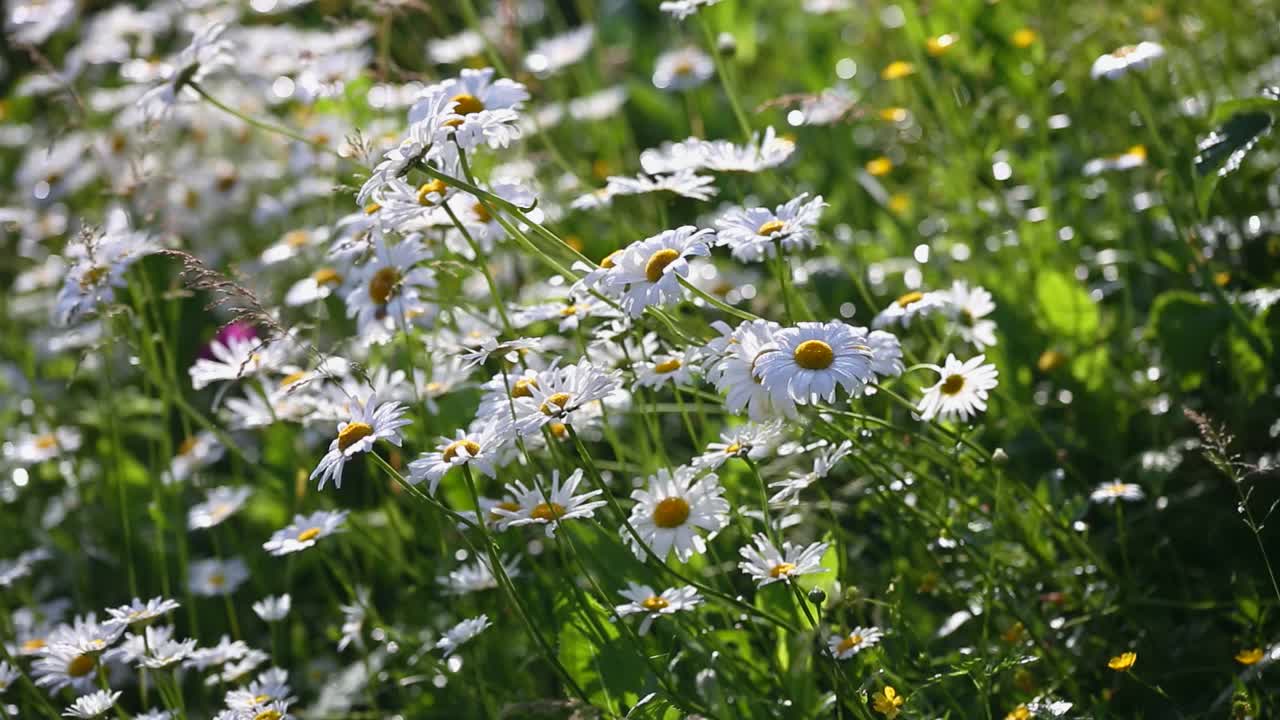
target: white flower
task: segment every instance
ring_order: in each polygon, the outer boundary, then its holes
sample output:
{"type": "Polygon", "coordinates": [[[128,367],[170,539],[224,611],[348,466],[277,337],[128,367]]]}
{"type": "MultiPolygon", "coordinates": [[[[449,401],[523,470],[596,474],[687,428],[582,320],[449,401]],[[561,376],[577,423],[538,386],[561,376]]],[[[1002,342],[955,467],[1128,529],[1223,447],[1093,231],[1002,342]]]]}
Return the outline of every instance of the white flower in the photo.
{"type": "Polygon", "coordinates": [[[154,709],[134,716],[134,720],[173,720],[173,716],[171,712],[166,710],[154,709]]]}
{"type": "Polygon", "coordinates": [[[937,311],[945,309],[949,303],[948,297],[944,294],[932,292],[911,291],[899,297],[876,316],[872,323],[872,327],[879,329],[891,325],[896,324],[906,327],[917,317],[925,317],[937,311]]]}
{"type": "Polygon", "coordinates": [[[337,269],[331,266],[321,266],[307,276],[295,282],[286,292],[284,296],[284,303],[291,307],[307,305],[326,298],[333,294],[334,290],[342,285],[344,279],[337,269]]]}
{"type": "Polygon", "coordinates": [[[733,258],[741,262],[760,262],[775,255],[777,244],[789,252],[816,246],[815,231],[821,212],[827,205],[820,194],[806,203],[807,193],[799,196],[771,211],[766,208],[732,208],[716,221],[718,244],[730,247],[733,258]]]}
{"type": "Polygon", "coordinates": [[[20,553],[18,557],[11,561],[5,560],[0,560],[0,587],[5,588],[11,587],[17,581],[30,575],[34,567],[35,563],[50,559],[51,555],[48,551],[42,548],[38,548],[33,550],[20,553]]]}
{"type": "Polygon", "coordinates": [[[221,23],[205,26],[194,34],[190,43],[175,57],[167,63],[170,71],[165,80],[141,96],[137,102],[147,120],[152,121],[163,118],[178,101],[181,93],[188,85],[201,81],[220,68],[235,64],[231,43],[220,38],[228,26],[221,23]]]}
{"type": "Polygon", "coordinates": [[[986,409],[988,393],[997,386],[998,372],[994,365],[984,364],[985,356],[979,355],[963,363],[949,353],[943,366],[928,365],[942,376],[936,384],[927,389],[917,408],[923,420],[930,420],[936,417],[944,421],[957,418],[964,421],[986,409]]]}
{"type": "Polygon", "coordinates": [[[213,558],[192,562],[188,569],[188,583],[192,593],[202,596],[213,596],[228,595],[232,593],[249,578],[249,571],[244,561],[239,558],[233,558],[226,560],[213,558]]]}
{"type": "MultiPolygon", "coordinates": [[[[696,469],[681,465],[674,474],[663,467],[649,477],[647,489],[635,489],[630,496],[637,504],[631,509],[630,522],[644,544],[663,562],[673,550],[678,560],[685,563],[693,554],[706,552],[706,541],[698,532],[703,529],[711,539],[728,524],[729,502],[722,497],[725,491],[714,472],[698,479],[696,469]]],[[[637,558],[645,559],[644,545],[623,528],[624,539],[631,547],[637,558]]]]}
{"type": "Polygon", "coordinates": [[[423,94],[423,98],[411,108],[409,118],[411,122],[421,122],[439,107],[437,98],[447,98],[450,116],[444,124],[452,129],[452,138],[466,150],[471,151],[483,143],[493,148],[505,147],[520,136],[518,112],[530,95],[524,85],[508,79],[493,80],[494,70],[490,68],[462,70],[460,76],[429,87],[423,94]]]}
{"type": "Polygon", "coordinates": [[[1115,504],[1119,500],[1132,501],[1140,501],[1145,498],[1145,494],[1141,486],[1135,484],[1116,482],[1098,484],[1090,496],[1091,501],[1097,503],[1115,504]]]}
{"type": "MultiPolygon", "coordinates": [[[[492,570],[487,557],[481,556],[471,563],[463,564],[445,576],[437,576],[435,581],[444,587],[446,594],[458,595],[498,588],[498,582],[492,570]]],[[[518,558],[505,557],[501,559],[503,571],[511,579],[519,575],[518,558]]]]}
{"type": "Polygon", "coordinates": [[[650,361],[642,363],[636,374],[636,384],[642,387],[658,389],[668,384],[676,386],[689,385],[698,369],[699,352],[697,348],[689,348],[678,354],[665,354],[654,356],[650,361]]]}
{"type": "Polygon", "coordinates": [[[439,91],[429,91],[414,106],[417,115],[411,113],[409,127],[397,146],[385,152],[357,194],[357,202],[365,212],[350,218],[351,229],[358,230],[364,225],[376,222],[373,218],[381,208],[379,203],[369,204],[376,196],[380,196],[388,185],[402,176],[416,163],[432,162],[443,165],[439,169],[452,176],[454,168],[453,154],[457,151],[448,144],[447,139],[454,126],[461,121],[461,115],[454,111],[456,105],[451,97],[439,91]]]}
{"type": "Polygon", "coordinates": [[[223,635],[218,644],[211,647],[197,648],[183,664],[184,668],[194,668],[198,670],[203,670],[216,665],[222,665],[244,657],[251,652],[249,646],[242,641],[232,641],[228,636],[223,635]]]}
{"type": "Polygon", "coordinates": [[[1129,170],[1145,165],[1147,160],[1147,151],[1144,145],[1135,145],[1122,153],[1105,157],[1091,159],[1083,164],[1082,174],[1086,176],[1094,176],[1104,172],[1129,170]]]}
{"type": "Polygon", "coordinates": [[[537,432],[545,425],[572,425],[576,419],[590,416],[598,407],[598,403],[612,398],[622,385],[616,372],[608,372],[597,367],[588,358],[581,358],[577,364],[563,367],[553,366],[537,374],[532,382],[522,388],[529,394],[524,395],[519,387],[512,390],[515,417],[511,420],[509,410],[503,413],[500,430],[510,435],[514,432],[524,437],[537,432]]]}
{"type": "Polygon", "coordinates": [[[783,405],[789,402],[808,404],[822,400],[833,402],[837,385],[852,395],[874,379],[870,364],[872,356],[866,337],[847,324],[837,321],[824,323],[807,322],[775,332],[776,349],[762,354],[757,360],[754,374],[773,396],[774,402],[783,405]]]}
{"type": "Polygon", "coordinates": [[[371,602],[368,587],[356,586],[354,602],[339,607],[344,619],[341,629],[341,636],[337,648],[339,653],[352,644],[361,649],[365,648],[362,633],[367,608],[371,602]]]}
{"type": "Polygon", "coordinates": [[[349,421],[339,423],[337,436],[331,443],[328,451],[310,475],[310,480],[319,477],[319,489],[323,490],[328,480],[333,479],[336,486],[340,488],[342,473],[346,462],[355,455],[370,451],[378,439],[384,439],[399,448],[401,441],[399,428],[411,424],[411,420],[403,418],[406,408],[398,402],[381,402],[375,392],[365,404],[354,398],[350,401],[352,406],[349,421]]]}
{"type": "Polygon", "coordinates": [[[665,0],[658,5],[661,11],[669,14],[674,18],[678,20],[683,20],[697,13],[701,7],[708,7],[717,4],[721,0],[665,0]]]}
{"type": "Polygon", "coordinates": [[[701,85],[714,74],[714,62],[710,56],[693,46],[688,46],[679,49],[667,51],[658,56],[652,78],[653,85],[660,90],[683,90],[701,85]]]}
{"type": "Polygon", "coordinates": [[[859,652],[875,645],[882,639],[883,633],[878,627],[855,627],[846,635],[831,635],[827,645],[830,653],[834,658],[841,660],[847,660],[859,652]]]}
{"type": "Polygon", "coordinates": [[[435,647],[444,650],[444,657],[448,657],[456,651],[459,647],[472,639],[492,625],[484,613],[476,617],[462,621],[446,632],[445,636],[438,640],[435,647]]]}
{"type": "Polygon", "coordinates": [[[423,454],[409,465],[409,481],[415,484],[425,481],[429,482],[429,493],[434,494],[441,479],[454,467],[470,466],[490,477],[496,477],[496,465],[507,444],[494,423],[477,423],[469,430],[457,429],[454,438],[440,437],[436,450],[423,454]]]}
{"type": "Polygon", "coordinates": [[[646,307],[668,305],[678,301],[685,295],[679,278],[687,278],[689,271],[688,257],[709,255],[708,243],[714,239],[713,231],[707,229],[699,230],[693,226],[683,226],[631,244],[614,261],[614,266],[602,279],[605,286],[623,292],[621,305],[633,318],[641,315],[646,307]]]}
{"type": "Polygon", "coordinates": [[[1073,703],[1053,698],[1040,696],[1025,705],[1033,718],[1038,717],[1061,717],[1071,710],[1073,703]]]}
{"type": "MultiPolygon", "coordinates": [[[[162,669],[183,661],[195,650],[197,642],[194,638],[180,641],[172,639],[173,628],[165,626],[147,626],[144,631],[146,640],[142,645],[143,652],[137,659],[140,666],[149,669],[162,669]]],[[[142,636],[133,635],[131,637],[141,640],[142,636]]]]}
{"type": "Polygon", "coordinates": [[[3,445],[5,457],[21,465],[31,465],[53,459],[64,453],[73,453],[79,449],[81,444],[81,434],[77,429],[70,427],[58,427],[51,431],[43,432],[30,432],[22,430],[17,431],[11,439],[3,445]]]}
{"type": "Polygon", "coordinates": [[[777,421],[761,423],[749,423],[732,427],[722,431],[719,441],[710,443],[701,455],[693,459],[692,464],[696,469],[716,469],[730,458],[743,457],[756,461],[763,459],[769,455],[774,444],[780,439],[782,432],[782,423],[777,421]]]}
{"type": "MultiPolygon", "coordinates": [[[[713,184],[715,178],[697,174],[692,168],[662,175],[610,176],[604,189],[596,192],[601,205],[608,205],[613,197],[646,194],[658,192],[668,192],[691,199],[704,201],[714,197],[717,191],[713,184]]],[[[576,208],[591,206],[589,202],[584,204],[580,203],[584,198],[580,198],[571,205],[576,208]]]]}
{"type": "Polygon", "coordinates": [[[648,585],[629,582],[626,590],[619,591],[622,596],[631,601],[614,607],[620,617],[642,612],[645,616],[638,629],[638,634],[643,636],[648,632],[654,620],[663,615],[670,615],[677,612],[693,610],[703,601],[696,588],[689,586],[668,589],[659,594],[648,585]]]}
{"type": "Polygon", "coordinates": [[[771,125],[766,130],[762,139],[758,133],[753,133],[751,141],[744,145],[739,146],[725,140],[710,141],[703,144],[702,155],[703,167],[714,171],[755,173],[778,166],[791,157],[796,147],[794,141],[777,135],[775,129],[771,125]]]}
{"type": "Polygon", "coordinates": [[[1095,79],[1099,78],[1114,79],[1124,75],[1134,69],[1144,69],[1155,60],[1160,58],[1165,54],[1165,50],[1160,44],[1149,41],[1142,41],[1135,46],[1131,45],[1121,47],[1096,59],[1091,67],[1091,77],[1095,79]]]}
{"type": "Polygon", "coordinates": [[[187,438],[180,444],[168,471],[163,477],[166,484],[183,481],[190,477],[193,472],[217,462],[224,455],[224,448],[212,431],[201,431],[195,435],[187,438]]]}
{"type": "Polygon", "coordinates": [[[105,232],[84,235],[67,247],[66,258],[70,267],[55,300],[53,314],[55,324],[65,326],[77,320],[100,305],[109,304],[115,300],[115,289],[126,287],[125,273],[133,263],[156,250],[144,235],[130,231],[124,215],[112,214],[105,232]]]}
{"type": "Polygon", "coordinates": [[[665,142],[656,148],[650,148],[640,152],[640,164],[644,172],[652,176],[697,170],[703,167],[704,154],[707,144],[701,138],[691,137],[683,141],[673,142],[665,142]]]}
{"type": "Polygon", "coordinates": [[[379,340],[389,338],[393,328],[404,329],[429,311],[429,306],[421,299],[422,291],[434,287],[436,283],[433,270],[417,265],[433,255],[415,238],[407,238],[396,244],[388,246],[381,234],[377,233],[373,258],[354,272],[351,278],[351,288],[345,297],[348,317],[355,317],[360,335],[379,340]]]}
{"type": "Polygon", "coordinates": [[[0,661],[0,696],[21,676],[21,672],[15,667],[4,661],[0,661]]]}
{"type": "Polygon", "coordinates": [[[591,500],[603,492],[597,489],[578,495],[574,495],[583,478],[583,471],[579,468],[569,475],[562,486],[558,469],[552,470],[552,481],[545,495],[540,487],[543,483],[535,482],[531,488],[518,481],[507,484],[506,491],[515,498],[519,508],[512,510],[497,506],[491,512],[504,518],[503,525],[508,527],[532,524],[546,524],[546,536],[552,537],[560,523],[568,519],[592,517],[596,509],[605,505],[605,500],[591,500]]]}
{"type": "Polygon", "coordinates": [[[286,593],[279,596],[268,596],[252,604],[252,610],[265,622],[277,622],[286,618],[291,609],[291,596],[286,593]]]}
{"type": "Polygon", "coordinates": [[[200,390],[214,382],[231,381],[253,376],[263,372],[276,369],[285,361],[286,349],[285,343],[275,343],[252,336],[232,335],[225,340],[213,339],[208,346],[212,358],[198,358],[188,370],[194,390],[200,390]]]}
{"type": "MultiPolygon", "coordinates": [[[[40,651],[39,656],[32,665],[32,673],[35,685],[48,688],[50,693],[55,693],[68,686],[78,693],[87,693],[95,684],[99,653],[111,644],[104,644],[101,648],[87,649],[83,643],[67,642],[52,638],[40,651]]],[[[118,633],[111,638],[112,643],[119,637],[118,633]]]]}
{"type": "Polygon", "coordinates": [[[594,40],[595,30],[593,25],[587,24],[571,30],[539,41],[524,58],[524,67],[539,77],[547,77],[581,60],[590,49],[594,40]]]}
{"type": "Polygon", "coordinates": [[[719,358],[706,374],[721,393],[727,393],[725,405],[729,412],[740,413],[745,409],[752,420],[761,421],[777,414],[789,414],[794,412],[794,403],[785,397],[780,404],[776,404],[774,395],[764,386],[756,372],[757,361],[776,350],[777,346],[775,335],[781,329],[777,324],[763,320],[743,322],[733,331],[723,330],[723,335],[709,349],[712,354],[719,354],[719,358]]]}
{"type": "Polygon", "coordinates": [[[139,598],[134,598],[131,604],[107,609],[106,613],[112,617],[103,624],[126,626],[144,622],[154,619],[179,607],[179,602],[161,597],[156,597],[144,602],[139,598]]]}
{"type": "Polygon", "coordinates": [[[188,526],[191,530],[212,528],[220,524],[243,507],[252,493],[251,487],[218,487],[209,491],[204,502],[192,506],[188,512],[188,526]]]}
{"type": "Polygon", "coordinates": [[[831,572],[828,568],[822,567],[821,560],[828,547],[828,543],[814,543],[804,547],[796,546],[784,541],[781,551],[762,533],[756,533],[752,538],[754,546],[749,545],[741,547],[738,553],[745,559],[738,564],[741,571],[751,576],[759,588],[780,581],[790,583],[791,578],[807,574],[817,574],[831,572]]]}
{"type": "MultiPolygon", "coordinates": [[[[291,694],[292,690],[288,681],[288,672],[280,668],[272,667],[260,673],[247,687],[230,690],[226,693],[225,703],[231,710],[252,711],[251,720],[256,720],[265,708],[275,707],[279,704],[288,705],[296,700],[291,694]]],[[[268,718],[275,717],[269,714],[268,718]]]]}
{"type": "Polygon", "coordinates": [[[446,37],[432,39],[427,46],[427,53],[431,60],[438,64],[458,64],[469,58],[479,57],[483,54],[485,47],[485,34],[468,29],[446,37]]]}
{"type": "Polygon", "coordinates": [[[866,337],[865,341],[872,354],[871,370],[880,377],[892,377],[900,375],[904,370],[902,359],[903,353],[899,339],[893,334],[880,330],[874,330],[867,334],[866,328],[855,328],[855,333],[866,333],[866,337]]]}
{"type": "Polygon", "coordinates": [[[962,338],[980,351],[997,343],[995,333],[996,323],[986,317],[996,308],[990,292],[979,286],[970,287],[965,281],[955,281],[949,291],[940,291],[949,300],[949,311],[956,321],[956,328],[962,338]]]}
{"type": "Polygon", "coordinates": [[[120,691],[112,692],[108,690],[99,690],[77,698],[74,703],[61,714],[65,717],[84,718],[96,718],[110,711],[122,693],[120,691]]]}
{"type": "Polygon", "coordinates": [[[286,528],[276,531],[263,546],[271,555],[280,556],[303,550],[313,546],[321,539],[338,531],[348,515],[348,511],[327,511],[321,510],[308,515],[297,514],[286,528]]]}

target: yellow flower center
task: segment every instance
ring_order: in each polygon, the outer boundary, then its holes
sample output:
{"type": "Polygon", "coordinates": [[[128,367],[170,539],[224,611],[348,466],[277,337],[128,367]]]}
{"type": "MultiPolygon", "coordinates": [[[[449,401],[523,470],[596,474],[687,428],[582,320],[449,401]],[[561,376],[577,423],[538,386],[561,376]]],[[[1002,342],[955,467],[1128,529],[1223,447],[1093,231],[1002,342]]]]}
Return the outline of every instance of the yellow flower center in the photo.
{"type": "Polygon", "coordinates": [[[893,170],[893,163],[889,158],[881,156],[874,159],[866,163],[865,168],[868,173],[875,177],[881,177],[886,175],[893,170]]]}
{"type": "Polygon", "coordinates": [[[844,638],[837,647],[837,653],[841,653],[846,652],[862,644],[863,640],[862,635],[855,633],[844,638]]]}
{"type": "Polygon", "coordinates": [[[226,582],[226,579],[224,575],[220,573],[215,573],[209,576],[208,581],[209,585],[213,588],[220,588],[224,586],[226,582]]]}
{"type": "Polygon", "coordinates": [[[186,456],[192,453],[197,443],[196,437],[192,436],[188,436],[182,441],[177,450],[177,454],[180,456],[186,456]]]}
{"type": "Polygon", "coordinates": [[[306,375],[306,371],[299,371],[288,375],[281,380],[280,385],[282,387],[287,387],[294,384],[303,379],[306,375]]]}
{"type": "Polygon", "coordinates": [[[1253,665],[1261,661],[1266,653],[1260,648],[1254,648],[1241,651],[1235,655],[1235,660],[1243,665],[1253,665]]]}
{"type": "Polygon", "coordinates": [[[476,203],[472,208],[473,215],[474,215],[480,223],[489,223],[492,219],[492,215],[482,204],[476,203]]]}
{"type": "Polygon", "coordinates": [[[1024,705],[1019,705],[1014,710],[1007,714],[1005,720],[1030,720],[1032,717],[1028,708],[1024,705]]]}
{"type": "Polygon", "coordinates": [[[345,451],[354,444],[367,437],[373,434],[374,430],[369,424],[362,422],[353,422],[344,426],[338,433],[338,447],[340,451],[345,451]]]}
{"type": "Polygon", "coordinates": [[[945,53],[955,44],[957,37],[953,34],[948,33],[937,36],[928,39],[926,43],[926,49],[929,54],[933,56],[939,56],[945,53]]]}
{"type": "Polygon", "coordinates": [[[567,427],[564,423],[553,422],[548,425],[551,432],[556,438],[561,439],[566,438],[568,434],[567,427]]]}
{"type": "Polygon", "coordinates": [[[40,638],[34,638],[26,641],[22,644],[21,649],[25,652],[34,652],[44,648],[47,644],[45,640],[40,638]]]}
{"type": "Polygon", "coordinates": [[[556,521],[564,515],[566,511],[564,507],[557,503],[540,503],[532,510],[531,515],[532,518],[550,522],[556,521]]]}
{"type": "Polygon", "coordinates": [[[790,576],[795,571],[797,566],[794,563],[782,562],[772,567],[770,571],[770,576],[776,579],[790,576]]]}
{"type": "Polygon", "coordinates": [[[109,268],[105,266],[98,265],[92,267],[85,272],[78,283],[83,291],[101,284],[104,279],[108,274],[109,268]]]}
{"type": "Polygon", "coordinates": [[[900,296],[896,301],[899,307],[904,309],[912,304],[921,300],[924,298],[924,294],[919,291],[912,291],[900,296]]]}
{"type": "Polygon", "coordinates": [[[459,450],[465,450],[470,457],[474,457],[480,452],[481,448],[478,443],[468,439],[463,439],[449,443],[442,452],[442,459],[446,462],[451,462],[457,457],[459,450]]]}
{"type": "Polygon", "coordinates": [[[674,65],[673,69],[673,73],[678,76],[686,76],[692,73],[694,69],[693,64],[687,60],[681,60],[674,65]]]}
{"type": "Polygon", "coordinates": [[[1129,56],[1137,51],[1137,47],[1133,45],[1127,45],[1116,49],[1116,50],[1111,53],[1112,57],[1119,59],[1129,56]]]}
{"type": "Polygon", "coordinates": [[[663,277],[666,267],[679,258],[679,252],[671,248],[662,248],[651,255],[648,260],[645,267],[645,275],[647,280],[652,283],[656,283],[663,277]]]}
{"type": "Polygon", "coordinates": [[[553,415],[556,411],[552,409],[552,405],[558,406],[562,411],[571,399],[570,393],[558,392],[548,397],[544,403],[540,407],[541,412],[547,415],[553,415]]]}
{"type": "Polygon", "coordinates": [[[297,542],[307,542],[315,539],[321,534],[321,529],[317,527],[312,527],[300,532],[297,537],[297,542]]]}
{"type": "Polygon", "coordinates": [[[495,504],[489,514],[489,522],[497,522],[503,520],[504,516],[500,515],[492,510],[500,509],[512,512],[516,512],[520,509],[519,505],[513,502],[503,501],[495,504]]]}
{"type": "Polygon", "coordinates": [[[660,501],[653,510],[652,519],[655,525],[661,528],[671,529],[682,526],[688,518],[691,509],[687,501],[679,497],[669,497],[660,501]]]}
{"type": "Polygon", "coordinates": [[[572,304],[560,309],[559,315],[566,318],[574,316],[579,311],[579,306],[575,304],[572,304]]]}
{"type": "Polygon", "coordinates": [[[283,241],[287,246],[294,248],[299,248],[305,246],[309,239],[309,234],[304,230],[292,230],[284,236],[283,241]]]}
{"type": "Polygon", "coordinates": [[[255,715],[254,720],[280,720],[283,716],[278,710],[272,709],[267,709],[255,715]]]}
{"type": "Polygon", "coordinates": [[[651,596],[640,603],[645,610],[652,612],[656,612],[669,607],[669,602],[665,599],[659,596],[651,596]]]}
{"type": "Polygon", "coordinates": [[[1011,40],[1014,46],[1021,49],[1029,47],[1036,42],[1038,36],[1036,32],[1029,28],[1021,28],[1013,34],[1011,40]]]}
{"type": "Polygon", "coordinates": [[[512,391],[512,397],[532,397],[532,388],[538,388],[537,380],[533,378],[526,378],[517,381],[512,391]]]}
{"type": "Polygon", "coordinates": [[[264,694],[255,696],[252,700],[252,704],[263,704],[270,701],[272,699],[271,696],[264,694]]]}
{"type": "Polygon", "coordinates": [[[737,453],[741,451],[742,447],[740,443],[735,442],[724,449],[724,453],[727,455],[732,455],[737,453]]]}
{"type": "Polygon", "coordinates": [[[764,223],[758,228],[757,233],[760,236],[770,236],[783,230],[785,223],[780,220],[774,219],[764,223]]]}
{"type": "Polygon", "coordinates": [[[427,206],[436,204],[431,198],[432,195],[438,195],[443,198],[448,186],[442,181],[438,179],[434,179],[423,184],[418,188],[416,196],[417,201],[420,205],[427,206]]]}
{"type": "Polygon", "coordinates": [[[806,340],[798,345],[793,354],[796,364],[805,369],[812,370],[822,370],[831,366],[834,360],[834,352],[830,345],[820,340],[806,340]]]}
{"type": "Polygon", "coordinates": [[[312,279],[319,285],[336,285],[340,284],[342,279],[340,274],[333,268],[326,267],[315,271],[312,275],[312,279]]]}
{"type": "Polygon", "coordinates": [[[671,373],[681,368],[683,362],[679,359],[672,359],[657,364],[654,368],[655,372],[661,374],[666,374],[671,373]]]}
{"type": "Polygon", "coordinates": [[[38,437],[34,440],[34,444],[37,449],[46,450],[54,448],[57,444],[57,440],[55,434],[46,434],[38,437]]]}
{"type": "Polygon", "coordinates": [[[914,64],[904,61],[894,61],[884,68],[882,72],[882,78],[886,80],[894,80],[909,76],[915,72],[914,64]]]}
{"type": "Polygon", "coordinates": [[[486,108],[481,100],[470,94],[462,93],[451,98],[455,104],[454,112],[461,115],[467,115],[482,111],[486,108]]]}
{"type": "Polygon", "coordinates": [[[82,654],[77,656],[69,662],[66,671],[68,676],[78,678],[83,677],[93,672],[96,665],[96,660],[94,656],[86,654],[82,654]]]}
{"type": "Polygon", "coordinates": [[[965,380],[964,376],[957,374],[953,374],[946,377],[942,384],[940,389],[943,394],[953,396],[959,393],[965,387],[965,380]]]}
{"type": "Polygon", "coordinates": [[[386,305],[396,293],[400,282],[402,278],[398,269],[393,267],[386,267],[377,271],[369,282],[368,293],[371,300],[378,305],[386,305]]]}
{"type": "Polygon", "coordinates": [[[908,118],[908,112],[905,108],[899,107],[890,107],[881,110],[878,115],[887,122],[902,123],[908,118]]]}
{"type": "Polygon", "coordinates": [[[600,267],[607,269],[612,269],[616,263],[616,259],[622,252],[621,250],[617,250],[608,255],[600,261],[600,267]]]}
{"type": "Polygon", "coordinates": [[[381,209],[381,204],[374,202],[370,203],[364,207],[364,213],[367,215],[373,215],[381,209]]]}

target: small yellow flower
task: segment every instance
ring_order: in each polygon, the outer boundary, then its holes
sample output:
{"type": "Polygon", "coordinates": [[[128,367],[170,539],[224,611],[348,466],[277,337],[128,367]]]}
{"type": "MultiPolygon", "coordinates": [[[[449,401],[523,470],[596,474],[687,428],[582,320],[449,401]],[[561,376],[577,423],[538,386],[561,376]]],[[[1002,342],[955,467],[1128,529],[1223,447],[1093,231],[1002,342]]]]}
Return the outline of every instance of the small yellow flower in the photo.
{"type": "Polygon", "coordinates": [[[930,38],[926,41],[926,50],[928,54],[935,57],[940,56],[949,51],[956,42],[958,38],[955,34],[950,33],[946,33],[930,38]]]}
{"type": "Polygon", "coordinates": [[[1015,31],[1011,37],[1011,41],[1014,46],[1021,49],[1027,48],[1034,44],[1038,39],[1038,34],[1033,30],[1025,27],[1015,31]]]}
{"type": "Polygon", "coordinates": [[[900,107],[889,107],[881,110],[879,113],[880,118],[887,122],[899,123],[904,122],[908,119],[909,115],[908,111],[904,108],[900,107]]]}
{"type": "Polygon", "coordinates": [[[897,716],[906,700],[891,686],[885,686],[883,690],[878,692],[873,695],[873,706],[876,711],[891,719],[897,716]]]}
{"type": "Polygon", "coordinates": [[[1231,282],[1231,274],[1225,270],[1214,274],[1214,282],[1220,287],[1224,287],[1231,282]]]}
{"type": "Polygon", "coordinates": [[[897,80],[908,76],[914,74],[915,68],[913,64],[909,62],[899,60],[891,63],[882,70],[882,78],[886,80],[897,80]]]}
{"type": "Polygon", "coordinates": [[[1265,655],[1264,651],[1261,648],[1256,647],[1242,650],[1233,657],[1239,663],[1246,666],[1253,665],[1261,661],[1265,655]]]}
{"type": "Polygon", "coordinates": [[[897,215],[904,215],[910,210],[911,202],[909,197],[902,193],[896,193],[890,196],[888,203],[888,209],[893,213],[897,215]]]}
{"type": "Polygon", "coordinates": [[[1113,670],[1123,672],[1130,670],[1135,663],[1137,657],[1135,652],[1125,652],[1117,656],[1111,658],[1108,662],[1108,667],[1113,670]]]}
{"type": "Polygon", "coordinates": [[[871,175],[875,177],[882,177],[891,172],[894,166],[893,162],[887,157],[881,156],[867,162],[865,166],[866,171],[871,175]]]}
{"type": "Polygon", "coordinates": [[[1050,349],[1043,352],[1037,361],[1037,369],[1043,373],[1049,373],[1065,364],[1067,359],[1065,355],[1058,351],[1050,349]]]}

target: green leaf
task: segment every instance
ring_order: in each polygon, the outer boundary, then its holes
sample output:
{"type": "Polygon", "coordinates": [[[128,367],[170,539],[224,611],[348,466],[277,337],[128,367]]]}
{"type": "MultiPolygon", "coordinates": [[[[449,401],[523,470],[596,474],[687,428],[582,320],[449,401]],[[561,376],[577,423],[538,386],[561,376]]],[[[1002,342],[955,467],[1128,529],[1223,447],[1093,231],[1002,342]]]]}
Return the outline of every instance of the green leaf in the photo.
{"type": "Polygon", "coordinates": [[[1064,273],[1049,271],[1040,273],[1036,282],[1036,294],[1047,329],[1051,335],[1085,341],[1093,338],[1099,327],[1099,312],[1097,306],[1080,283],[1064,273]]]}
{"type": "Polygon", "coordinates": [[[1219,180],[1239,168],[1245,157],[1263,135],[1269,132],[1275,120],[1270,111],[1251,110],[1234,114],[1208,136],[1198,144],[1194,164],[1197,181],[1196,196],[1201,212],[1205,211],[1219,180]]]}
{"type": "Polygon", "coordinates": [[[1168,291],[1156,297],[1147,334],[1159,344],[1165,362],[1178,379],[1183,389],[1192,389],[1198,385],[1211,360],[1211,350],[1217,337],[1226,329],[1228,322],[1220,307],[1188,291],[1168,291]]]}
{"type": "Polygon", "coordinates": [[[1100,389],[1111,368],[1109,364],[1109,352],[1107,346],[1100,346],[1076,357],[1071,364],[1071,373],[1073,377],[1091,391],[1100,389]]]}
{"type": "Polygon", "coordinates": [[[647,667],[637,649],[621,633],[611,621],[610,615],[597,601],[583,594],[581,604],[568,592],[563,592],[556,598],[555,615],[566,619],[559,633],[559,659],[567,671],[583,689],[592,703],[604,707],[620,702],[630,706],[638,701],[650,677],[647,667]]]}

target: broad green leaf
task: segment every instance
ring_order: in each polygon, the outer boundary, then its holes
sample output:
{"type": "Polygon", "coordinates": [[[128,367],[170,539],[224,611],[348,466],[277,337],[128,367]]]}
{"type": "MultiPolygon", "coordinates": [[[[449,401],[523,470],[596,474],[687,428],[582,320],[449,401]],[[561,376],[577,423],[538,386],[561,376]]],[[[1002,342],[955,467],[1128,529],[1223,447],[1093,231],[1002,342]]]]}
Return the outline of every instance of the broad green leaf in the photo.
{"type": "Polygon", "coordinates": [[[592,598],[583,594],[581,603],[566,591],[558,596],[555,605],[557,618],[566,618],[559,633],[559,659],[567,671],[583,689],[592,703],[608,707],[610,702],[632,705],[638,701],[647,684],[651,684],[648,669],[636,647],[612,623],[609,613],[592,598]]]}
{"type": "Polygon", "coordinates": [[[1215,340],[1226,328],[1228,320],[1220,308],[1209,301],[1187,291],[1169,291],[1156,298],[1147,334],[1159,344],[1163,358],[1183,389],[1191,389],[1198,385],[1211,360],[1211,351],[1215,340]]]}
{"type": "Polygon", "coordinates": [[[1197,181],[1196,195],[1199,207],[1204,213],[1220,178],[1237,170],[1245,157],[1263,135],[1267,134],[1274,123],[1274,117],[1270,112],[1254,110],[1236,113],[1198,144],[1194,164],[1197,181]]]}
{"type": "Polygon", "coordinates": [[[1052,335],[1080,340],[1088,340],[1093,338],[1099,327],[1099,312],[1097,306],[1088,293],[1076,280],[1061,272],[1047,271],[1039,274],[1036,283],[1036,294],[1047,329],[1052,335]]]}

